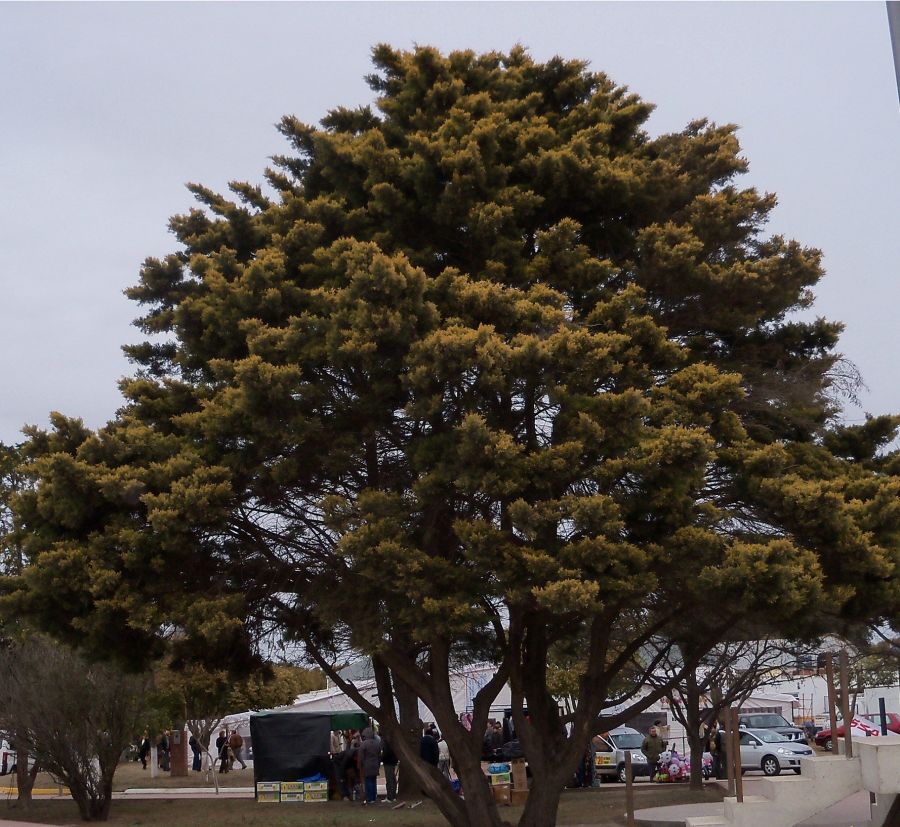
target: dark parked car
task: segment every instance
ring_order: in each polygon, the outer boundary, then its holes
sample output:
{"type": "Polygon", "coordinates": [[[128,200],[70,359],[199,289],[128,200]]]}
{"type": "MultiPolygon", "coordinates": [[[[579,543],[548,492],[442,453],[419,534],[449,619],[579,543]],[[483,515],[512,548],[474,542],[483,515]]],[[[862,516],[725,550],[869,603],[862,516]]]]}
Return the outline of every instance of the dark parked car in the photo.
{"type": "Polygon", "coordinates": [[[765,729],[774,731],[783,736],[785,740],[807,744],[807,736],[804,730],[792,724],[780,715],[769,713],[748,713],[739,715],[739,724],[741,728],[765,729]]]}

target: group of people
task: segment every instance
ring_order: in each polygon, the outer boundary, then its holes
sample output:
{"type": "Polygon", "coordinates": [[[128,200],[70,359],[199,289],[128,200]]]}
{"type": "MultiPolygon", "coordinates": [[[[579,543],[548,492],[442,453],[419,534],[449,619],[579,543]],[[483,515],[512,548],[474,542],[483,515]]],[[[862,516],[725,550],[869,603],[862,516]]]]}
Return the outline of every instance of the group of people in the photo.
{"type": "MultiPolygon", "coordinates": [[[[712,774],[717,779],[724,779],[726,770],[722,732],[719,728],[717,721],[713,720],[709,725],[701,725],[701,733],[702,753],[709,753],[712,757],[712,774]]],[[[667,744],[660,736],[658,725],[653,725],[649,730],[641,745],[641,751],[647,759],[651,772],[651,781],[656,775],[656,771],[662,754],[667,751],[667,744]]]]}
{"type": "MultiPolygon", "coordinates": [[[[216,740],[217,755],[220,762],[220,773],[225,773],[234,769],[235,762],[240,763],[242,769],[248,768],[242,757],[243,737],[235,730],[229,734],[226,730],[221,730],[216,740]]],[[[199,770],[200,756],[199,743],[194,754],[194,768],[199,770]]]]}
{"type": "Polygon", "coordinates": [[[391,803],[396,800],[397,788],[397,756],[388,741],[377,734],[372,726],[361,730],[334,731],[331,736],[331,759],[336,786],[344,800],[363,800],[364,805],[378,803],[377,780],[382,764],[384,768],[387,799],[391,803]]]}
{"type": "MultiPolygon", "coordinates": [[[[155,744],[157,751],[157,768],[163,771],[170,771],[170,731],[166,730],[155,737],[155,744]]],[[[148,731],[144,731],[138,751],[138,759],[142,765],[142,769],[147,769],[148,762],[153,744],[148,731]]]]}
{"type": "MultiPolygon", "coordinates": [[[[221,730],[215,744],[216,748],[216,758],[220,762],[219,772],[227,772],[233,770],[235,762],[240,763],[242,770],[248,767],[242,757],[243,737],[235,730],[229,734],[226,730],[221,730]]],[[[171,768],[171,732],[167,730],[156,737],[155,744],[157,751],[157,765],[160,770],[168,772],[171,768]]],[[[188,741],[192,756],[192,771],[201,773],[203,748],[199,740],[192,734],[188,741]]],[[[143,734],[137,755],[143,769],[147,768],[153,744],[149,734],[146,730],[143,734]]]]}
{"type": "MultiPolygon", "coordinates": [[[[334,777],[333,782],[344,800],[362,800],[364,804],[378,803],[377,780],[383,765],[387,802],[395,802],[397,795],[397,769],[399,761],[396,753],[387,739],[377,733],[373,726],[360,730],[334,731],[331,736],[331,758],[334,777]]],[[[451,760],[448,746],[433,723],[423,728],[419,744],[419,754],[422,760],[438,769],[447,779],[451,780],[451,760]]]]}

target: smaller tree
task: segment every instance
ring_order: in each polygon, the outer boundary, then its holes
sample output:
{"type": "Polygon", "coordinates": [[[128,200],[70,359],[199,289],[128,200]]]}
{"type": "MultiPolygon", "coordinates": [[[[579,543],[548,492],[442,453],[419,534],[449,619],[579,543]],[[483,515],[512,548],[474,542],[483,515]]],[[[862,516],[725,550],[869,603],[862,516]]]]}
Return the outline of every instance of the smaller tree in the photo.
{"type": "Polygon", "coordinates": [[[132,740],[144,712],[149,684],[149,677],[126,674],[110,665],[91,663],[75,652],[38,635],[12,644],[0,653],[0,673],[5,676],[0,686],[0,729],[16,733],[17,746],[35,757],[37,764],[68,786],[83,819],[106,821],[109,815],[113,779],[121,754],[132,740]]]}
{"type": "Polygon", "coordinates": [[[161,663],[155,673],[154,705],[168,720],[183,722],[204,748],[208,750],[212,734],[228,714],[239,711],[263,709],[289,704],[300,694],[325,687],[325,680],[320,672],[284,664],[268,664],[249,675],[240,676],[232,675],[225,669],[213,669],[199,662],[179,663],[170,658],[161,663]]]}
{"type": "MultiPolygon", "coordinates": [[[[794,662],[800,645],[781,640],[762,639],[758,640],[740,640],[718,643],[705,653],[696,667],[685,670],[683,658],[685,654],[693,659],[696,655],[688,641],[670,650],[649,682],[650,686],[669,687],[666,695],[674,719],[684,727],[691,755],[703,755],[702,727],[718,719],[722,711],[732,706],[741,706],[757,689],[782,677],[783,668],[788,661],[794,662]]],[[[691,760],[691,788],[702,788],[702,762],[691,760]]]]}

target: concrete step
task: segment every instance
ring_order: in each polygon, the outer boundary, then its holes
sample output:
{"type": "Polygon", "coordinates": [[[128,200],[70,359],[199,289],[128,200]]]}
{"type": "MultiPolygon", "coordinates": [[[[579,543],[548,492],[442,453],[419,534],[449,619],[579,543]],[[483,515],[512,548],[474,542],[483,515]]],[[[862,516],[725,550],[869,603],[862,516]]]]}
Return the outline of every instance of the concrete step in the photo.
{"type": "Polygon", "coordinates": [[[729,823],[723,817],[715,816],[694,816],[686,818],[685,823],[686,827],[730,827],[729,823]]]}
{"type": "Polygon", "coordinates": [[[724,814],[726,822],[737,827],[757,827],[761,825],[770,823],[770,813],[773,808],[773,803],[765,797],[757,795],[744,795],[742,804],[734,797],[725,797],[724,802],[724,814]]]}
{"type": "Polygon", "coordinates": [[[801,758],[802,778],[811,779],[822,778],[831,781],[848,776],[861,783],[861,775],[860,760],[858,756],[848,759],[842,755],[820,755],[801,758]]]}
{"type": "Polygon", "coordinates": [[[842,756],[802,758],[803,775],[799,777],[791,775],[755,780],[754,791],[758,795],[744,796],[743,804],[738,804],[735,798],[725,798],[725,819],[734,827],[791,827],[825,810],[861,789],[862,779],[859,758],[847,759],[842,756]]]}
{"type": "Polygon", "coordinates": [[[776,803],[788,798],[804,800],[813,794],[817,782],[813,779],[806,779],[794,776],[779,776],[755,780],[754,791],[758,794],[776,803]]]}

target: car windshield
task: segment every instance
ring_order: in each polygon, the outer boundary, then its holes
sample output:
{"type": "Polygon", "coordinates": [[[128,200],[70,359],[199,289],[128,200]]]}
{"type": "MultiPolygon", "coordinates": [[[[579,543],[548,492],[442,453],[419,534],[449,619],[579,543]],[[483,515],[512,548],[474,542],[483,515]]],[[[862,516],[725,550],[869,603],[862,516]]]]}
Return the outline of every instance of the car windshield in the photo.
{"type": "Polygon", "coordinates": [[[754,725],[760,727],[777,727],[792,726],[783,717],[773,714],[768,714],[766,715],[754,715],[752,718],[754,725]]]}
{"type": "Polygon", "coordinates": [[[643,741],[641,734],[629,734],[624,734],[610,736],[618,749],[636,749],[640,748],[643,741]]]}
{"type": "Polygon", "coordinates": [[[779,733],[768,730],[753,730],[751,734],[763,742],[770,743],[785,742],[785,737],[779,733]]]}

